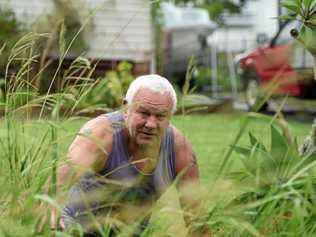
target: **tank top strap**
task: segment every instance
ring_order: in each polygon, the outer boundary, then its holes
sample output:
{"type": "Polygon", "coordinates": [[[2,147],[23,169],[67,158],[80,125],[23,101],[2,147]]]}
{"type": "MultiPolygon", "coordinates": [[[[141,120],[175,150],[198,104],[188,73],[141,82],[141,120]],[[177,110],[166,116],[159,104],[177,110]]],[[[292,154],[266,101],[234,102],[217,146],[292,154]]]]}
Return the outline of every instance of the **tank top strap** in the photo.
{"type": "Polygon", "coordinates": [[[160,150],[160,155],[159,159],[158,164],[154,172],[154,177],[155,186],[159,186],[159,189],[164,189],[170,185],[175,179],[176,177],[175,160],[174,139],[174,135],[173,130],[171,126],[169,126],[166,131],[160,150]]]}
{"type": "Polygon", "coordinates": [[[100,173],[100,174],[109,178],[118,179],[127,179],[134,175],[133,171],[128,163],[128,151],[126,139],[123,132],[124,122],[123,114],[119,111],[105,114],[104,116],[108,118],[112,124],[113,132],[113,137],[112,150],[109,155],[106,164],[104,168],[100,173]]]}
{"type": "Polygon", "coordinates": [[[101,115],[102,116],[107,117],[110,121],[114,130],[114,132],[118,132],[123,129],[124,123],[124,119],[123,115],[121,111],[114,111],[116,112],[112,112],[101,115]]]}

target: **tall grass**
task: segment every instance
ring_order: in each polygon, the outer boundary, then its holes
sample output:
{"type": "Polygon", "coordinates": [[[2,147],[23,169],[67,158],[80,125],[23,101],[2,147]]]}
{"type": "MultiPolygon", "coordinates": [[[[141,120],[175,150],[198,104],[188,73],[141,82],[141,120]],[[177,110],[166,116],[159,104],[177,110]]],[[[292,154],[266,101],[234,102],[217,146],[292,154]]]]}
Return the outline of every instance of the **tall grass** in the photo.
{"type": "MultiPolygon", "coordinates": [[[[94,70],[84,59],[78,58],[65,73],[63,83],[55,93],[50,92],[51,86],[45,94],[41,94],[37,80],[45,68],[34,74],[34,67],[40,59],[40,55],[36,50],[36,41],[48,35],[29,33],[20,39],[13,47],[7,63],[4,81],[4,92],[0,107],[2,111],[1,127],[2,131],[0,145],[1,152],[0,156],[1,186],[1,194],[0,198],[1,210],[0,232],[2,236],[33,236],[36,223],[48,215],[49,209],[46,205],[39,206],[40,201],[48,204],[48,206],[57,205],[54,200],[56,193],[56,172],[58,164],[62,162],[64,155],[59,152],[60,138],[58,134],[62,128],[62,120],[73,119],[78,110],[77,105],[97,83],[91,77],[94,70]],[[44,185],[50,179],[49,192],[44,195],[44,185]],[[10,67],[13,63],[20,66],[15,71],[10,67]],[[42,120],[44,115],[48,121],[42,120]],[[31,117],[34,122],[28,122],[31,117]]],[[[59,65],[51,82],[52,86],[60,69],[59,65]]],[[[60,66],[66,53],[65,51],[60,61],[60,66]]],[[[67,134],[68,137],[75,134],[67,134]]]]}

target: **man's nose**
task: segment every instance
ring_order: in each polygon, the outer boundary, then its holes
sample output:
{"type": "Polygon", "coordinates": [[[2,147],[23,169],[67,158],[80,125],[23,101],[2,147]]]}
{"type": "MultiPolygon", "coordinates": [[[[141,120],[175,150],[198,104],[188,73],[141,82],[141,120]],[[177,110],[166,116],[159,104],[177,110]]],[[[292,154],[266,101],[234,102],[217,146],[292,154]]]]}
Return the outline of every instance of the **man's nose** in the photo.
{"type": "Polygon", "coordinates": [[[152,115],[148,117],[145,124],[145,127],[149,129],[153,129],[157,128],[157,120],[155,116],[152,115]]]}

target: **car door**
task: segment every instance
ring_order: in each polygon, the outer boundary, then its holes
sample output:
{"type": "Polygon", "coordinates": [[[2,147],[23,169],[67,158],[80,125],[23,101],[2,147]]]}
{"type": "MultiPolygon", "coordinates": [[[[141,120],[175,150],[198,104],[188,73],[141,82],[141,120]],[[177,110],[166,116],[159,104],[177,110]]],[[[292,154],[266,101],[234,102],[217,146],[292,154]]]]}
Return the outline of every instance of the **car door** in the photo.
{"type": "Polygon", "coordinates": [[[261,82],[263,85],[273,89],[273,95],[283,95],[287,94],[292,96],[296,96],[300,95],[300,89],[298,81],[299,80],[299,76],[296,69],[302,67],[303,64],[302,49],[290,36],[290,29],[294,27],[293,23],[284,27],[276,39],[273,45],[269,45],[271,46],[259,49],[260,54],[260,58],[257,62],[256,69],[260,76],[261,82]]]}

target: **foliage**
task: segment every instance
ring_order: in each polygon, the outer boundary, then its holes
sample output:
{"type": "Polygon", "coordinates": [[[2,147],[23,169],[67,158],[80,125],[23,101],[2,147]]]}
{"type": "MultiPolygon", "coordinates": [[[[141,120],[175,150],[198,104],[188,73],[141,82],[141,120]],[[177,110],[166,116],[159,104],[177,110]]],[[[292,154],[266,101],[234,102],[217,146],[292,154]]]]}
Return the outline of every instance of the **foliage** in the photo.
{"type": "MultiPolygon", "coordinates": [[[[52,182],[50,196],[54,196],[56,176],[56,169],[57,161],[60,157],[58,136],[60,125],[59,115],[61,106],[64,101],[73,100],[73,94],[60,92],[43,95],[39,94],[39,88],[33,84],[36,77],[33,77],[32,68],[39,56],[34,54],[34,44],[41,35],[28,33],[17,41],[10,51],[4,77],[5,78],[3,86],[5,90],[0,107],[3,116],[1,119],[0,147],[2,151],[0,155],[1,164],[0,169],[1,177],[0,182],[2,189],[0,198],[2,214],[5,218],[0,221],[0,235],[11,236],[34,236],[34,226],[38,220],[40,220],[46,211],[38,211],[38,200],[37,195],[42,194],[44,184],[49,176],[52,182]],[[26,120],[36,115],[39,120],[35,127],[29,127],[26,120]],[[48,126],[38,128],[42,122],[40,120],[43,115],[50,117],[51,120],[48,126]],[[15,62],[20,63],[14,74],[10,74],[9,70],[15,62]],[[23,226],[14,228],[13,223],[18,223],[23,226]],[[30,129],[33,130],[33,134],[29,134],[30,129]]],[[[77,66],[85,60],[77,60],[76,64],[77,66]]],[[[45,200],[52,200],[48,195],[45,200]]]]}
{"type": "MultiPolygon", "coordinates": [[[[281,19],[296,20],[301,22],[301,27],[299,30],[295,29],[291,29],[291,35],[300,42],[301,42],[314,58],[314,79],[316,80],[316,0],[283,0],[282,4],[289,12],[287,15],[281,16],[281,19]]],[[[309,151],[315,151],[316,145],[316,119],[315,119],[311,129],[310,133],[305,140],[302,145],[301,151],[304,151],[304,153],[309,153],[309,151]]]]}
{"type": "Polygon", "coordinates": [[[33,69],[35,75],[32,75],[35,77],[34,84],[39,88],[41,93],[45,93],[48,90],[56,89],[54,87],[58,80],[56,73],[53,77],[53,84],[46,89],[47,85],[50,85],[51,74],[54,73],[48,70],[50,65],[54,60],[54,55],[59,55],[59,64],[56,72],[59,72],[64,59],[67,58],[72,60],[79,55],[84,55],[88,49],[87,38],[92,27],[91,14],[86,10],[88,9],[83,1],[74,1],[54,0],[54,9],[45,15],[40,16],[32,23],[32,30],[40,34],[45,35],[45,37],[38,38],[36,42],[37,46],[38,47],[34,48],[35,53],[39,55],[37,64],[33,69]]]}
{"type": "Polygon", "coordinates": [[[13,10],[8,7],[2,6],[0,8],[0,29],[1,27],[0,36],[0,79],[3,78],[5,68],[10,52],[11,49],[21,36],[21,35],[24,31],[24,25],[19,21],[17,19],[13,10]]]}
{"type": "Polygon", "coordinates": [[[315,172],[316,156],[313,154],[309,154],[303,157],[300,157],[297,144],[290,144],[275,126],[271,125],[270,133],[271,135],[271,144],[269,149],[251,133],[249,133],[250,145],[245,147],[235,146],[234,150],[240,154],[247,172],[242,175],[242,183],[244,187],[244,192],[233,201],[231,205],[239,205],[244,219],[248,221],[262,233],[269,235],[279,235],[286,233],[289,226],[292,226],[291,230],[291,234],[306,235],[314,235],[316,231],[314,225],[315,218],[314,214],[315,210],[313,206],[315,189],[315,172]],[[270,223],[270,226],[266,224],[270,223]]]}
{"type": "Polygon", "coordinates": [[[316,23],[316,1],[312,0],[286,0],[281,3],[288,11],[288,15],[281,16],[281,19],[294,20],[301,21],[302,25],[299,32],[294,28],[291,32],[292,36],[299,40],[314,57],[316,56],[316,45],[315,41],[316,23]]]}
{"type": "MultiPolygon", "coordinates": [[[[258,114],[249,114],[237,133],[231,149],[240,155],[244,168],[240,167],[232,171],[224,157],[223,163],[226,168],[225,176],[217,176],[216,182],[212,186],[212,193],[217,192],[217,198],[211,200],[215,203],[209,205],[207,214],[200,216],[194,223],[199,226],[208,225],[214,232],[215,236],[315,236],[315,210],[314,205],[315,181],[315,170],[316,160],[315,154],[309,154],[301,157],[298,151],[298,145],[288,139],[287,131],[277,119],[258,114]],[[249,124],[250,120],[255,119],[270,126],[270,147],[251,132],[249,134],[250,145],[238,145],[241,135],[245,133],[245,122],[249,124]]],[[[261,136],[265,137],[266,131],[261,131],[261,136]]],[[[230,150],[226,153],[232,159],[230,150]]],[[[223,166],[218,169],[222,172],[223,166]]]]}
{"type": "Polygon", "coordinates": [[[238,13],[240,10],[245,1],[240,1],[240,5],[235,2],[236,1],[224,0],[205,0],[201,1],[183,0],[175,0],[177,1],[172,1],[178,4],[193,4],[194,6],[201,7],[207,10],[209,13],[211,19],[217,22],[221,22],[220,15],[224,12],[238,13]]]}
{"type": "MultiPolygon", "coordinates": [[[[132,64],[124,61],[118,64],[117,70],[111,70],[106,72],[104,77],[99,79],[95,80],[91,78],[81,78],[77,83],[64,86],[64,93],[71,93],[75,99],[67,102],[71,102],[65,105],[73,110],[75,109],[85,113],[90,111],[91,112],[97,110],[102,111],[106,111],[117,108],[121,106],[123,101],[123,98],[127,90],[129,85],[135,77],[132,74],[132,64]]],[[[73,76],[66,76],[65,81],[70,78],[73,76]]],[[[70,72],[75,66],[75,61],[74,64],[70,69],[70,72]]]]}
{"type": "MultiPolygon", "coordinates": [[[[218,89],[219,91],[230,92],[232,89],[232,83],[231,78],[232,76],[229,70],[228,60],[227,55],[226,53],[219,53],[217,56],[218,64],[217,62],[218,67],[216,71],[217,75],[217,83],[218,89]]],[[[196,88],[196,90],[200,92],[204,90],[205,88],[210,87],[211,87],[212,83],[211,81],[213,76],[212,73],[213,72],[211,68],[207,67],[208,66],[200,65],[202,66],[197,66],[193,76],[194,78],[193,83],[196,88]]],[[[207,93],[211,90],[206,90],[207,93]]]]}
{"type": "Polygon", "coordinates": [[[161,73],[163,66],[163,47],[162,40],[163,42],[162,25],[162,21],[161,19],[163,18],[161,10],[160,3],[162,1],[156,1],[158,2],[153,2],[151,5],[151,9],[152,23],[154,31],[153,30],[154,38],[155,58],[157,66],[156,65],[156,70],[161,73]]]}
{"type": "Polygon", "coordinates": [[[196,70],[196,59],[193,57],[191,57],[187,69],[184,83],[180,91],[176,86],[175,86],[178,99],[178,106],[177,111],[182,113],[183,114],[192,112],[197,111],[206,111],[208,107],[208,106],[212,104],[212,100],[208,97],[202,94],[196,93],[197,85],[194,84],[196,83],[192,83],[193,77],[193,75],[196,70]]]}
{"type": "MultiPolygon", "coordinates": [[[[89,29],[85,22],[87,18],[89,13],[85,11],[86,7],[83,1],[74,1],[54,0],[54,10],[46,15],[41,16],[33,23],[33,27],[36,32],[42,33],[46,33],[50,34],[49,38],[44,41],[38,43],[40,46],[49,51],[53,50],[54,51],[60,50],[60,54],[63,58],[63,54],[66,53],[68,57],[73,57],[73,55],[80,55],[88,49],[88,45],[86,41],[86,35],[89,29]],[[68,51],[65,50],[70,47],[68,51]]],[[[88,18],[88,19],[90,23],[90,19],[88,18]]]]}
{"type": "Polygon", "coordinates": [[[197,91],[202,91],[204,87],[209,86],[210,86],[211,78],[212,77],[211,70],[210,68],[207,68],[203,66],[197,66],[193,76],[194,76],[194,81],[193,83],[197,91]]]}
{"type": "MultiPolygon", "coordinates": [[[[78,123],[72,118],[61,120],[58,115],[58,110],[67,100],[80,101],[88,90],[82,87],[83,91],[77,94],[73,93],[69,89],[73,85],[70,80],[78,79],[78,85],[73,88],[78,89],[85,83],[96,86],[88,77],[77,75],[77,71],[92,70],[91,66],[85,58],[79,58],[64,75],[66,79],[59,93],[54,93],[45,97],[36,94],[34,99],[30,100],[24,108],[31,107],[37,102],[40,107],[43,103],[43,99],[47,99],[50,113],[46,115],[51,119],[42,121],[38,120],[31,121],[19,120],[16,115],[18,110],[9,107],[1,124],[0,145],[2,151],[0,155],[1,161],[0,168],[2,176],[0,180],[1,192],[0,198],[3,211],[0,226],[0,233],[7,236],[33,236],[36,222],[45,215],[46,208],[38,208],[39,199],[43,201],[49,206],[57,205],[54,201],[54,188],[49,195],[42,195],[42,189],[47,177],[56,177],[56,160],[62,161],[70,141],[82,123],[78,123]]],[[[207,157],[210,153],[204,150],[210,144],[209,131],[212,126],[212,136],[216,136],[214,130],[222,127],[223,115],[217,115],[217,124],[213,120],[216,114],[205,118],[195,117],[186,124],[190,127],[187,135],[197,135],[196,139],[190,139],[195,147],[202,140],[203,142],[197,152],[205,152],[200,157],[201,162],[208,164],[207,157]],[[202,129],[205,133],[202,138],[200,133],[196,134],[197,124],[207,126],[202,129]],[[193,123],[198,120],[198,124],[193,123]]],[[[113,88],[117,87],[117,92],[126,90],[127,82],[120,80],[130,77],[131,65],[127,63],[121,63],[118,72],[111,74],[113,78],[113,88]]],[[[218,210],[209,224],[217,230],[226,227],[220,220],[228,215],[218,210]]],[[[151,231],[160,230],[163,236],[167,230],[160,227],[160,223],[156,224],[147,230],[145,236],[152,236],[151,231]]],[[[180,126],[187,117],[176,117],[176,123],[180,126]]],[[[208,173],[204,172],[205,179],[204,183],[208,184],[212,182],[208,173]]],[[[162,212],[168,210],[169,214],[175,212],[177,216],[180,212],[173,209],[161,208],[162,212]]],[[[199,225],[204,225],[204,218],[197,218],[194,224],[199,225]]],[[[228,236],[229,231],[237,230],[229,226],[222,236],[228,236]]],[[[11,90],[8,100],[14,100],[15,93],[11,90]]],[[[189,93],[188,86],[182,89],[185,94],[189,93]]],[[[211,193],[220,193],[213,186],[211,193]]],[[[50,236],[48,228],[42,235],[50,236]]],[[[24,71],[19,73],[20,76],[27,72],[24,66],[24,71]]],[[[28,85],[24,79],[24,89],[28,85]]],[[[208,169],[210,165],[204,165],[204,169],[208,169]]],[[[240,226],[240,236],[244,236],[242,231],[240,226]]],[[[227,134],[222,131],[216,135],[227,134]]],[[[100,95],[96,90],[95,95],[100,95]]],[[[227,141],[227,137],[221,139],[227,141]]],[[[65,233],[57,233],[61,236],[65,233]]]]}

